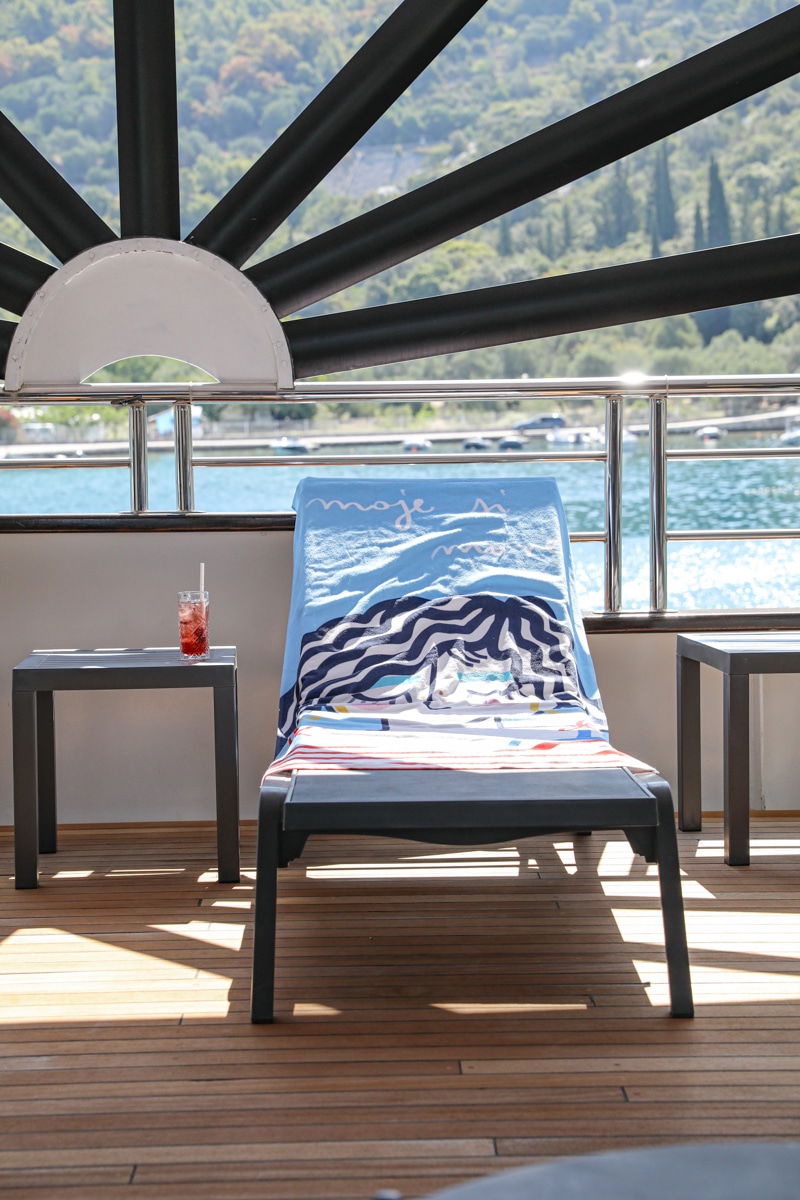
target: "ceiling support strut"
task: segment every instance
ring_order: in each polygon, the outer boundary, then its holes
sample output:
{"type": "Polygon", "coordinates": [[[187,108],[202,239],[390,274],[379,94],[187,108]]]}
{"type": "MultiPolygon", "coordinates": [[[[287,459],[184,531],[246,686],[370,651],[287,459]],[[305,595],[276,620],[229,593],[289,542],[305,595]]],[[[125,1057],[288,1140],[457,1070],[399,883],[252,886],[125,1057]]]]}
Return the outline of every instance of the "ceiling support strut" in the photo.
{"type": "Polygon", "coordinates": [[[287,315],[479,225],[657,141],[798,72],[800,5],[795,7],[523,139],[254,266],[246,272],[279,316],[287,315]]]}
{"type": "Polygon", "coordinates": [[[293,359],[297,378],[603,327],[787,295],[800,292],[800,234],[756,242],[449,295],[284,322],[283,327],[293,359]]]}
{"type": "Polygon", "coordinates": [[[114,31],[119,161],[121,232],[123,238],[147,236],[179,240],[180,232],[178,139],[174,9],[172,0],[114,0],[114,31]]]}
{"type": "Polygon", "coordinates": [[[344,156],[487,0],[403,0],[400,6],[189,235],[187,241],[198,244],[240,267],[344,156]]]}

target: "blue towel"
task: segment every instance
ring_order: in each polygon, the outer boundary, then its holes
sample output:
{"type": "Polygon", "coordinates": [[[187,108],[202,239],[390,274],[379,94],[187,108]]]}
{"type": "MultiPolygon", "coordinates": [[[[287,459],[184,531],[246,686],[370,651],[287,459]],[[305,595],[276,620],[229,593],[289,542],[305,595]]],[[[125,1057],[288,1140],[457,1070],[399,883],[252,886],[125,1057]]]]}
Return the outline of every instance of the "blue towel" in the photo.
{"type": "Polygon", "coordinates": [[[589,714],[598,729],[605,726],[597,685],[578,606],[564,511],[555,481],[548,478],[467,480],[399,479],[334,480],[309,477],[300,482],[294,498],[296,521],[292,602],[281,685],[278,751],[283,748],[301,709],[342,709],[373,720],[394,710],[455,716],[464,711],[513,713],[517,710],[578,710],[589,714]]]}

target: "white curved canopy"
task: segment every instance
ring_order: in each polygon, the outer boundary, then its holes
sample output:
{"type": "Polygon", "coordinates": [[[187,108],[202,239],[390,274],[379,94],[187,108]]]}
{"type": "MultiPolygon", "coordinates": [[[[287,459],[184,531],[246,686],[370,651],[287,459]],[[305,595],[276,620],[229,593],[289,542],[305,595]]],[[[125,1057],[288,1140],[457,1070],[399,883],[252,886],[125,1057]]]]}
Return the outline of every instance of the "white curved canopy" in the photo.
{"type": "Polygon", "coordinates": [[[288,388],[293,386],[292,363],[283,330],[270,305],[241,271],[207,251],[175,240],[145,238],[127,239],[98,246],[75,257],[51,276],[35,295],[20,320],[7,357],[5,391],[58,387],[76,387],[106,364],[138,356],[157,356],[185,361],[199,367],[226,385],[288,388]]]}

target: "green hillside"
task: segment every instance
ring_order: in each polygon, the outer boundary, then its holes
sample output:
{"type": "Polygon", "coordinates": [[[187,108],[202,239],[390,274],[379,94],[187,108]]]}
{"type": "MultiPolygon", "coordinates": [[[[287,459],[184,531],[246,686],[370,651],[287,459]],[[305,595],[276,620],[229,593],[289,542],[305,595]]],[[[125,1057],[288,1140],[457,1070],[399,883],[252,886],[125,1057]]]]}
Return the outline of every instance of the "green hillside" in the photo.
{"type": "MultiPolygon", "coordinates": [[[[273,253],[536,130],[789,7],[779,0],[656,0],[648,4],[611,0],[488,0],[482,11],[255,257],[273,253]]],[[[562,273],[796,231],[800,222],[800,184],[796,148],[800,140],[800,84],[794,78],[623,161],[333,297],[313,311],[359,307],[562,273]]],[[[395,5],[388,0],[176,0],[182,207],[186,233],[344,63],[395,5]]],[[[118,220],[111,0],[17,0],[0,8],[0,106],[114,228],[118,220]]],[[[800,365],[800,311],[796,297],[702,314],[432,359],[359,374],[410,377],[607,374],[635,368],[653,373],[794,372],[800,365]]],[[[48,253],[0,206],[0,240],[44,256],[48,253]]]]}

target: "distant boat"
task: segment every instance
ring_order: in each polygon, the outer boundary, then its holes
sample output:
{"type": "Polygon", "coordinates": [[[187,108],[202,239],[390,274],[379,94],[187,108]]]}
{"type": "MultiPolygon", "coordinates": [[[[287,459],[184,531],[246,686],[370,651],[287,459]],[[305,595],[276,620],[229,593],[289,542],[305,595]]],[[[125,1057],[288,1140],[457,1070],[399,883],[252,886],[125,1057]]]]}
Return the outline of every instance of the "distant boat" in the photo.
{"type": "Polygon", "coordinates": [[[299,439],[290,438],[285,436],[268,443],[275,454],[288,456],[297,455],[306,455],[312,453],[316,447],[316,443],[299,439]]]}
{"type": "Polygon", "coordinates": [[[780,436],[779,441],[780,445],[787,446],[795,446],[800,445],[800,426],[794,426],[786,429],[784,433],[780,436]]]}
{"type": "Polygon", "coordinates": [[[498,448],[502,451],[518,452],[524,450],[524,439],[514,435],[506,435],[499,440],[498,448]]]}
{"type": "Polygon", "coordinates": [[[431,451],[433,447],[431,441],[425,438],[408,438],[403,441],[402,446],[402,452],[411,454],[418,453],[423,453],[431,451]]]}
{"type": "Polygon", "coordinates": [[[603,444],[604,438],[600,429],[592,427],[566,428],[554,430],[547,433],[546,438],[548,444],[557,445],[582,446],[594,446],[603,444]]]}
{"type": "Polygon", "coordinates": [[[486,438],[479,435],[473,435],[465,438],[463,442],[463,451],[482,452],[487,451],[491,449],[491,442],[486,438]]]}
{"type": "Polygon", "coordinates": [[[698,428],[695,432],[695,437],[704,441],[719,440],[723,432],[718,426],[712,425],[705,425],[698,428]]]}

